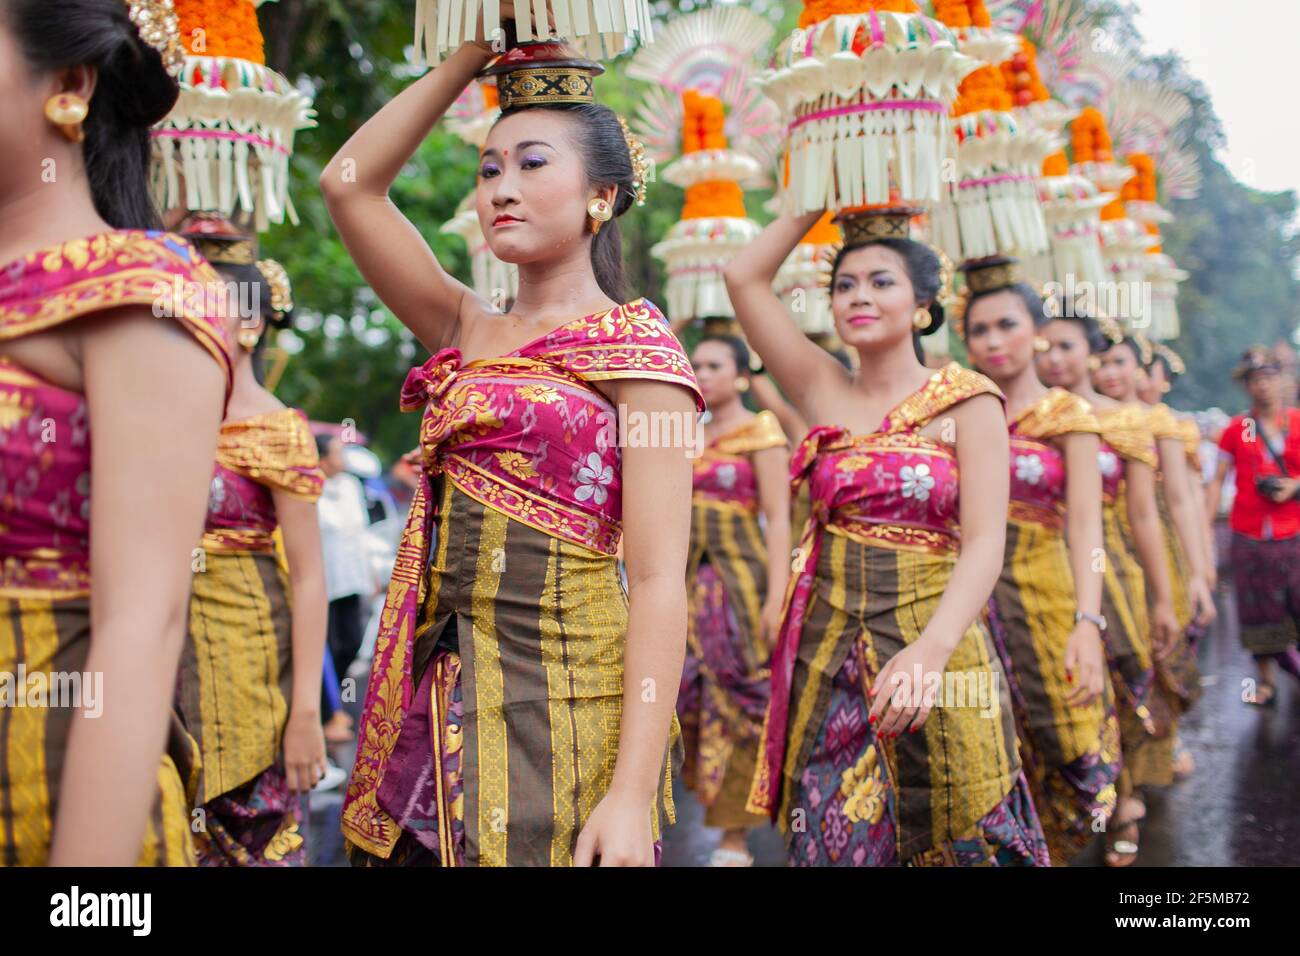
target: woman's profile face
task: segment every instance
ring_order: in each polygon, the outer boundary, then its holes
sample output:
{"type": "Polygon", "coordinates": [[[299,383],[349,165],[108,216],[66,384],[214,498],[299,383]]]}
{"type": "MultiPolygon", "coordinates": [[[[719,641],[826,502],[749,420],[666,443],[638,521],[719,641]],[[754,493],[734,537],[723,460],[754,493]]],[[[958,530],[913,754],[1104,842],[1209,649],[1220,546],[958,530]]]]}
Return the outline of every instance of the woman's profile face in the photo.
{"type": "Polygon", "coordinates": [[[1048,343],[1048,349],[1036,356],[1036,366],[1040,380],[1049,387],[1076,388],[1088,374],[1089,347],[1085,331],[1078,322],[1064,319],[1053,319],[1044,326],[1041,333],[1048,343]]]}
{"type": "Polygon", "coordinates": [[[44,101],[53,90],[52,83],[42,83],[40,77],[31,70],[8,24],[7,14],[0,8],[0,102],[5,105],[0,111],[0,161],[7,172],[0,179],[0,199],[17,191],[29,191],[42,183],[41,177],[46,168],[40,160],[49,154],[49,137],[59,135],[44,117],[44,101]],[[14,172],[19,170],[32,170],[31,175],[14,172]]]}
{"type": "Polygon", "coordinates": [[[475,197],[476,212],[487,243],[494,255],[505,262],[519,264],[554,258],[589,236],[587,206],[593,194],[587,183],[582,150],[573,138],[576,120],[560,112],[544,109],[531,109],[510,115],[496,124],[489,134],[480,159],[475,197]]]}
{"type": "Polygon", "coordinates": [[[1101,356],[1100,366],[1094,377],[1094,385],[1099,392],[1117,401],[1128,401],[1135,393],[1140,366],[1131,346],[1126,343],[1120,343],[1113,346],[1101,356]]]}
{"type": "Polygon", "coordinates": [[[1145,404],[1156,404],[1161,402],[1168,391],[1167,382],[1168,382],[1163,363],[1155,360],[1150,367],[1144,370],[1138,381],[1138,396],[1145,404]]]}
{"type": "Polygon", "coordinates": [[[918,305],[904,259],[895,251],[884,246],[875,245],[855,249],[843,256],[831,286],[831,305],[837,334],[847,347],[863,349],[875,349],[892,345],[900,338],[912,334],[914,313],[918,305]]]}
{"type": "Polygon", "coordinates": [[[1034,331],[1033,321],[1021,297],[1009,289],[977,298],[969,308],[965,323],[966,343],[971,360],[981,372],[998,381],[1003,381],[1021,374],[1032,363],[1034,331]]]}
{"type": "Polygon", "coordinates": [[[713,407],[728,397],[737,395],[736,383],[739,376],[734,351],[722,342],[710,340],[698,343],[691,360],[703,398],[708,406],[713,407]]]}

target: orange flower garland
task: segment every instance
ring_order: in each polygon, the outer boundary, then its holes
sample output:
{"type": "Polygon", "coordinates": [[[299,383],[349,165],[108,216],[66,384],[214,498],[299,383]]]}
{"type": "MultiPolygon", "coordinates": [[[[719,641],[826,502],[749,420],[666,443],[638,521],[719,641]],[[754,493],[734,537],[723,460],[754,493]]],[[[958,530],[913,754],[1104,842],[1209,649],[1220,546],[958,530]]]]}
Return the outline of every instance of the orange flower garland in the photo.
{"type": "Polygon", "coordinates": [[[1021,37],[1021,51],[1001,65],[1008,89],[1016,106],[1026,106],[1032,103],[1050,99],[1050,94],[1041,79],[1037,64],[1036,47],[1029,41],[1021,37]]]}
{"type": "Polygon", "coordinates": [[[1013,104],[1012,97],[1007,88],[1003,72],[998,66],[982,66],[970,74],[963,80],[959,88],[959,94],[952,109],[952,116],[959,116],[983,110],[1009,111],[1013,104]]]}
{"type": "MultiPolygon", "coordinates": [[[[683,125],[683,155],[703,150],[726,149],[728,145],[724,130],[725,112],[722,102],[716,97],[702,94],[688,89],[683,95],[684,114],[683,125]]],[[[725,217],[744,218],[746,214],[742,190],[737,183],[729,181],[705,181],[687,188],[682,219],[725,217]]]]}
{"type": "Polygon", "coordinates": [[[1069,162],[1063,150],[1049,156],[1044,160],[1042,172],[1044,177],[1057,177],[1069,175],[1069,162]]]}
{"type": "Polygon", "coordinates": [[[827,211],[804,236],[800,241],[801,244],[826,245],[832,245],[842,242],[842,235],[838,226],[832,221],[835,215],[834,211],[827,211]]]}
{"type": "Polygon", "coordinates": [[[920,12],[914,0],[804,0],[804,7],[798,22],[799,28],[805,28],[836,15],[864,13],[874,10],[882,12],[909,13],[920,12]]]}
{"type": "Polygon", "coordinates": [[[1137,153],[1130,155],[1127,159],[1128,164],[1136,170],[1137,174],[1124,185],[1121,198],[1126,201],[1157,202],[1156,173],[1153,158],[1147,154],[1137,153]]]}
{"type": "Polygon", "coordinates": [[[991,28],[991,19],[983,0],[935,0],[935,18],[951,28],[971,27],[984,28],[991,28]]]}
{"type": "Polygon", "coordinates": [[[251,0],[174,0],[174,8],[179,18],[181,39],[189,53],[202,56],[238,58],[265,65],[264,42],[257,19],[256,10],[251,0]]]}
{"type": "Polygon", "coordinates": [[[1071,146],[1074,163],[1094,162],[1103,163],[1113,161],[1112,143],[1103,115],[1094,107],[1086,107],[1071,124],[1071,146]]]}

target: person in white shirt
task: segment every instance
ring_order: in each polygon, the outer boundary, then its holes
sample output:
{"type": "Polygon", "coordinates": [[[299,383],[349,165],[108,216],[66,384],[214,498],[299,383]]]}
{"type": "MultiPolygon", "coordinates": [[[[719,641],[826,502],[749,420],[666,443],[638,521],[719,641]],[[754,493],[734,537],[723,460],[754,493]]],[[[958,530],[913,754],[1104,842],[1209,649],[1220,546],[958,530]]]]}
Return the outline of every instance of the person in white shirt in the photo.
{"type": "MultiPolygon", "coordinates": [[[[375,589],[367,542],[368,520],[365,491],[359,479],[346,471],[342,443],[338,436],[317,437],[321,466],[327,478],[317,509],[321,532],[327,596],[329,603],[327,646],[338,680],[343,681],[362,643],[365,623],[363,609],[375,589]]],[[[326,738],[332,742],[350,740],[352,729],[351,718],[340,708],[326,721],[326,738]]]]}

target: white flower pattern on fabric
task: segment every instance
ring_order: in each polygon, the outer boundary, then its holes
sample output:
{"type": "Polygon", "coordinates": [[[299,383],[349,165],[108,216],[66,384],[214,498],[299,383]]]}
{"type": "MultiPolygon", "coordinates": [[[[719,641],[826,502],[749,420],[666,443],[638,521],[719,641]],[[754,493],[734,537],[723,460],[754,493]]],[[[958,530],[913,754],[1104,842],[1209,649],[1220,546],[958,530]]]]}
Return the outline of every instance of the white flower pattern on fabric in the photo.
{"type": "Polygon", "coordinates": [[[935,479],[930,473],[929,464],[921,463],[914,466],[906,465],[900,469],[899,474],[902,483],[901,492],[904,497],[914,498],[918,502],[926,501],[935,485],[935,479]]]}
{"type": "Polygon", "coordinates": [[[606,487],[613,481],[613,467],[604,464],[598,454],[593,452],[587,456],[585,464],[578,469],[575,497],[578,501],[593,500],[596,505],[603,505],[609,496],[606,487]]]}
{"type": "Polygon", "coordinates": [[[716,473],[717,481],[720,487],[730,490],[735,486],[737,478],[737,470],[735,465],[728,463],[719,466],[716,473]]]}
{"type": "Polygon", "coordinates": [[[1116,473],[1118,469],[1118,458],[1114,452],[1107,450],[1102,450],[1098,455],[1099,468],[1103,476],[1108,477],[1113,477],[1116,473]]]}
{"type": "Polygon", "coordinates": [[[1015,472],[1017,480],[1032,485],[1038,485],[1045,471],[1044,462],[1036,455],[1019,455],[1015,457],[1015,472]]]}

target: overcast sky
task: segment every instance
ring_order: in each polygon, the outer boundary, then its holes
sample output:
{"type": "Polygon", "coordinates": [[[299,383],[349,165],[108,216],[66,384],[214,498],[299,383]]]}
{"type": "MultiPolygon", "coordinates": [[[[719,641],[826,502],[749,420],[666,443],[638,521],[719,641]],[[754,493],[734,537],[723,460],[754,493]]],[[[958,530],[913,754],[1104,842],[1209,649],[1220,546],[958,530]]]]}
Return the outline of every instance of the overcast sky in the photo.
{"type": "Polygon", "coordinates": [[[1227,3],[1204,0],[1135,0],[1141,10],[1136,21],[1150,53],[1175,51],[1187,61],[1191,73],[1205,83],[1227,136],[1227,147],[1219,159],[1244,183],[1265,191],[1300,190],[1300,110],[1295,106],[1300,89],[1300,52],[1295,43],[1300,34],[1300,4],[1293,0],[1233,0],[1227,3]]]}

